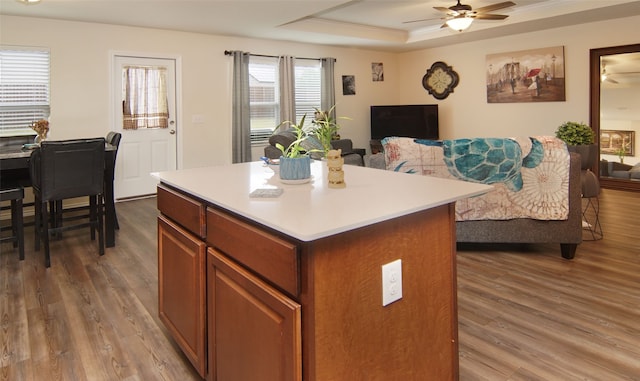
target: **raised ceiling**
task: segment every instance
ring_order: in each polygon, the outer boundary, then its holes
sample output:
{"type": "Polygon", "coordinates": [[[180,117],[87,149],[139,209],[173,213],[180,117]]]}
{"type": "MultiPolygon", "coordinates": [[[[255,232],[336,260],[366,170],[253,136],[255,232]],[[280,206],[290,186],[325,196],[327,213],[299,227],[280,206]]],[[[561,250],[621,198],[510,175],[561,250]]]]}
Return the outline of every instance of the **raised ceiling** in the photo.
{"type": "MultiPolygon", "coordinates": [[[[347,1],[325,0],[284,0],[278,1],[256,0],[233,0],[229,1],[211,0],[43,0],[38,4],[26,5],[15,0],[0,0],[0,14],[155,28],[220,35],[247,37],[364,48],[400,52],[497,37],[576,24],[617,18],[640,14],[640,1],[615,0],[514,0],[515,6],[502,9],[497,13],[509,15],[505,20],[475,20],[472,26],[464,32],[457,32],[441,27],[443,14],[432,7],[449,7],[456,4],[455,0],[432,0],[412,1],[390,0],[357,0],[347,1]],[[430,19],[424,22],[404,23],[415,19],[430,19]]],[[[463,0],[462,4],[468,4],[475,9],[501,2],[501,0],[463,0]]]]}

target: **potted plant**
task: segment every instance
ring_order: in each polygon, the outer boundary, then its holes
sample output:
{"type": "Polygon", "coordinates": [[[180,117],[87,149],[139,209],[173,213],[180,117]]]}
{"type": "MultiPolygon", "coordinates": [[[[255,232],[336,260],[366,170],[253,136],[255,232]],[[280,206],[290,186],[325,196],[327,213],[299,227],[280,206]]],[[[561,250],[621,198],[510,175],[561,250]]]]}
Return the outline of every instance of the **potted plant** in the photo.
{"type": "Polygon", "coordinates": [[[280,179],[286,182],[306,182],[311,178],[310,167],[311,160],[309,155],[312,150],[305,149],[304,142],[309,138],[309,131],[304,126],[306,113],[302,118],[299,124],[288,121],[281,123],[281,125],[288,124],[295,135],[295,140],[286,147],[279,143],[276,143],[276,146],[282,153],[279,160],[279,173],[280,179]]]}
{"type": "MultiPolygon", "coordinates": [[[[339,138],[338,132],[340,127],[332,116],[335,106],[334,104],[328,111],[322,111],[317,108],[315,110],[314,119],[312,122],[313,125],[312,134],[319,141],[322,147],[325,158],[328,151],[332,149],[331,141],[339,138]]],[[[350,118],[342,117],[339,119],[348,119],[350,118]]]]}
{"type": "Polygon", "coordinates": [[[624,158],[626,155],[626,149],[628,145],[628,142],[627,144],[623,144],[623,146],[619,148],[615,151],[615,153],[619,158],[621,164],[625,163],[624,162],[624,158]]]}
{"type": "Polygon", "coordinates": [[[597,151],[598,147],[594,143],[595,135],[591,127],[583,123],[573,122],[568,121],[559,126],[556,131],[555,136],[566,143],[569,151],[579,153],[581,156],[581,168],[584,170],[588,169],[592,167],[597,156],[597,151]]]}

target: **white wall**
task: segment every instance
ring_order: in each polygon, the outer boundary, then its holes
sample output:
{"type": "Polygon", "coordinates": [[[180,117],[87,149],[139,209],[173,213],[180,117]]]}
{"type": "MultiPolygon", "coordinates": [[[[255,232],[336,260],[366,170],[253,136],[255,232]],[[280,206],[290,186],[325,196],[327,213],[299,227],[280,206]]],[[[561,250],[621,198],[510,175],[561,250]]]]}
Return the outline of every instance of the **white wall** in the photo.
{"type": "Polygon", "coordinates": [[[242,50],[254,53],[274,55],[286,54],[303,57],[336,57],[337,114],[353,118],[342,122],[341,136],[352,138],[357,147],[369,147],[369,106],[373,104],[405,104],[436,103],[440,105],[441,138],[469,136],[506,136],[552,134],[560,123],[569,120],[589,122],[589,85],[588,80],[589,48],[637,43],[637,27],[640,16],[531,33],[400,54],[305,44],[217,36],[189,33],[0,15],[0,43],[9,45],[42,46],[50,48],[52,56],[51,137],[58,139],[85,136],[103,136],[111,129],[109,53],[114,51],[179,57],[182,64],[181,78],[182,88],[178,122],[181,127],[182,149],[179,154],[179,166],[186,168],[227,163],[231,162],[230,139],[231,108],[230,97],[231,58],[223,54],[224,50],[242,50]],[[484,66],[487,54],[553,46],[565,46],[566,80],[566,102],[491,104],[486,103],[484,66]],[[443,101],[437,101],[422,88],[421,79],[434,61],[444,61],[460,74],[460,83],[453,94],[443,101]],[[341,90],[341,75],[356,75],[356,95],[343,96],[341,90]],[[372,82],[370,62],[384,62],[385,82],[372,82]],[[192,115],[203,115],[204,123],[191,123],[192,115]]]}

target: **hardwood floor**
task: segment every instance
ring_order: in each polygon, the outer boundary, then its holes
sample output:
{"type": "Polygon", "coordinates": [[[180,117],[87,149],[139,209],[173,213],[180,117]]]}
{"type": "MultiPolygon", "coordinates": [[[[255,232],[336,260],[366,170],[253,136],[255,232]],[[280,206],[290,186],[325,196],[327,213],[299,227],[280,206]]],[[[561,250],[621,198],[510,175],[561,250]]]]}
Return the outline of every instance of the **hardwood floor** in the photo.
{"type": "Polygon", "coordinates": [[[107,249],[103,257],[98,257],[97,244],[89,239],[88,230],[67,231],[63,240],[53,240],[51,246],[51,269],[45,270],[43,253],[33,251],[33,228],[26,229],[26,258],[22,263],[10,244],[3,244],[0,259],[0,360],[0,380],[197,380],[197,374],[171,339],[159,320],[157,308],[156,210],[154,198],[117,204],[119,224],[116,247],[107,249]]]}
{"type": "Polygon", "coordinates": [[[460,369],[460,380],[603,380],[640,380],[640,241],[638,235],[638,213],[640,209],[640,194],[608,190],[604,190],[600,197],[600,217],[604,233],[604,240],[582,242],[573,261],[561,259],[558,245],[503,246],[498,245],[479,248],[461,248],[458,252],[458,282],[460,369]]]}
{"type": "MultiPolygon", "coordinates": [[[[605,190],[600,198],[600,215],[605,239],[581,243],[573,261],[562,260],[557,245],[477,245],[460,247],[458,254],[460,377],[462,381],[571,380],[640,380],[640,240],[637,234],[640,211],[640,194],[605,190]]],[[[65,232],[65,239],[52,242],[52,267],[45,271],[43,253],[33,251],[33,229],[27,228],[26,259],[20,262],[16,251],[7,242],[0,245],[0,380],[198,380],[197,375],[157,318],[157,280],[155,199],[144,199],[117,204],[120,229],[117,233],[117,246],[106,250],[105,256],[99,258],[96,245],[85,231],[65,232]]]]}

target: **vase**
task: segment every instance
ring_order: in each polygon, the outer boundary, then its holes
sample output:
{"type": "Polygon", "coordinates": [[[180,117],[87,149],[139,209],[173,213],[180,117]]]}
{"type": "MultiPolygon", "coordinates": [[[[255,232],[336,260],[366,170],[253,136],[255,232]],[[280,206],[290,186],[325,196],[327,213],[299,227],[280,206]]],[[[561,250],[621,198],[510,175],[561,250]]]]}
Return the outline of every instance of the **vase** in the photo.
{"type": "Polygon", "coordinates": [[[581,157],[581,169],[585,170],[593,167],[597,158],[598,150],[598,144],[591,144],[589,145],[567,145],[567,149],[571,152],[579,153],[581,157]]]}
{"type": "Polygon", "coordinates": [[[279,175],[281,180],[290,181],[300,181],[311,178],[311,169],[310,167],[311,161],[309,156],[298,157],[296,158],[287,158],[280,156],[279,175]]]}
{"type": "Polygon", "coordinates": [[[36,144],[40,144],[41,142],[46,140],[46,135],[43,135],[39,134],[34,137],[34,143],[36,144]]]}

